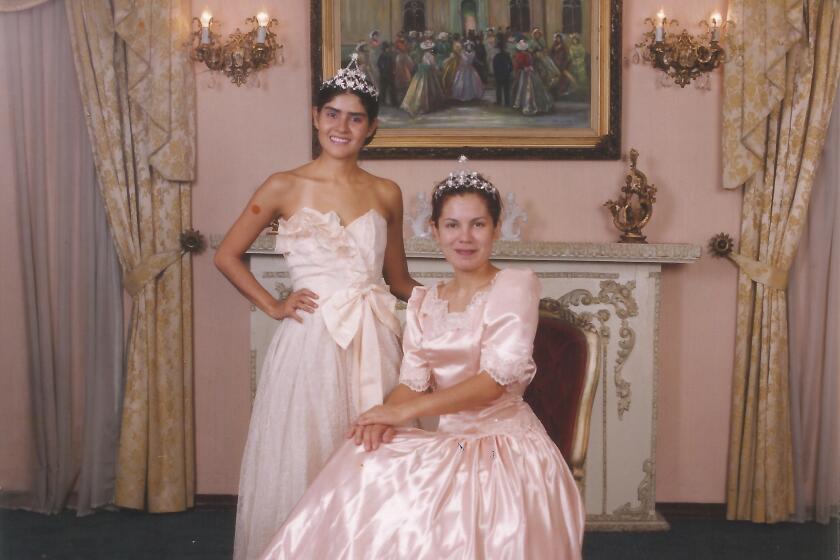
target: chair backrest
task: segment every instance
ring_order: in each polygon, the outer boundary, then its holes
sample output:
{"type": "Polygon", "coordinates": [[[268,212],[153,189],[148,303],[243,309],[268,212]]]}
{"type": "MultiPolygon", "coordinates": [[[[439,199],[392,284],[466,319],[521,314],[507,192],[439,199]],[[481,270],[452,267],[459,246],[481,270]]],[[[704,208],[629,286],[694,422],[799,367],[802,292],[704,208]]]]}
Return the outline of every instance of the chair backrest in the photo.
{"type": "Polygon", "coordinates": [[[541,303],[540,318],[534,348],[534,357],[537,367],[537,374],[526,391],[524,397],[543,424],[548,434],[559,448],[577,481],[581,483],[583,479],[592,408],[600,372],[600,337],[593,326],[570,311],[557,305],[553,300],[545,299],[541,303]]]}

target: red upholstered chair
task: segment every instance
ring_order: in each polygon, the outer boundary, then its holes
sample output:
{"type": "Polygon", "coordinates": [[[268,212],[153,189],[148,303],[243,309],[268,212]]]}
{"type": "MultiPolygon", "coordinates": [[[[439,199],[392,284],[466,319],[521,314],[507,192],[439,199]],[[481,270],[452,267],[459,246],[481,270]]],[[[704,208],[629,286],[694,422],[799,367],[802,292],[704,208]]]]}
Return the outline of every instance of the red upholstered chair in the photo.
{"type": "Polygon", "coordinates": [[[579,487],[583,490],[584,468],[589,437],[591,413],[600,372],[600,337],[595,327],[585,319],[573,313],[553,299],[545,298],[540,302],[540,318],[534,346],[534,357],[537,367],[536,375],[523,396],[543,424],[547,432],[559,448],[571,470],[579,487]]]}

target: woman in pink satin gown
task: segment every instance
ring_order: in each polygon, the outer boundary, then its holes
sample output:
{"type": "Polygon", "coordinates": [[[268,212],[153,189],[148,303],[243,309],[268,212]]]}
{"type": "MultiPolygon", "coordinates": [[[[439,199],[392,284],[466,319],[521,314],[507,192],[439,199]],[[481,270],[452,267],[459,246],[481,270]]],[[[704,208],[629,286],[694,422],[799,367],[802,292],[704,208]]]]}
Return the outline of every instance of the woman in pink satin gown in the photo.
{"type": "Polygon", "coordinates": [[[519,269],[497,270],[488,259],[498,229],[500,202],[498,191],[478,174],[461,171],[438,185],[433,196],[433,231],[444,255],[454,268],[454,278],[433,288],[415,287],[408,304],[399,385],[383,404],[361,414],[349,436],[353,438],[336,451],[275,537],[262,558],[287,559],[580,559],[585,509],[566,462],[522,396],[536,369],[531,356],[537,324],[540,283],[531,271],[519,269]],[[441,415],[437,433],[400,426],[427,415],[441,415]]]}

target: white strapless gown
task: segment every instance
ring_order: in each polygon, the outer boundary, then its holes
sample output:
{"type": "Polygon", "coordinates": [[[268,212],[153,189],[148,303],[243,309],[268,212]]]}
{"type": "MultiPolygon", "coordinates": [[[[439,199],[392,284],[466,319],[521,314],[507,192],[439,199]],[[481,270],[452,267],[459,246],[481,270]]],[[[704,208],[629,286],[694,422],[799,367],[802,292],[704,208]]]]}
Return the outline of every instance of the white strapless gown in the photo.
{"type": "Polygon", "coordinates": [[[253,408],[241,470],[234,553],[235,560],[258,558],[313,479],[336,448],[344,441],[344,434],[359,413],[381,402],[397,383],[401,354],[399,342],[400,324],[394,313],[396,301],[381,278],[388,223],[373,209],[345,226],[336,215],[303,207],[288,220],[281,221],[276,244],[277,252],[284,253],[294,291],[305,287],[319,294],[318,309],[313,313],[299,312],[304,323],[289,319],[281,321],[266,354],[253,408]]]}

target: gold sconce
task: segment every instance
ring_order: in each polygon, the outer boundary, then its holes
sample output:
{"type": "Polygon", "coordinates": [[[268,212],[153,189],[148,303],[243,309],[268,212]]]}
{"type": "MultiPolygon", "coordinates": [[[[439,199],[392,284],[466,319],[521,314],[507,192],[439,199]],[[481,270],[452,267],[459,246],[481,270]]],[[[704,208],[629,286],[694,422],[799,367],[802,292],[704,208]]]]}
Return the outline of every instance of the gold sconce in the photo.
{"type": "Polygon", "coordinates": [[[193,26],[191,56],[193,60],[204,63],[210,71],[220,71],[238,86],[243,85],[251,74],[272,65],[278,59],[283,62],[283,45],[277,42],[276,35],[271,28],[279,23],[277,19],[269,17],[264,11],[255,16],[247,18],[245,22],[253,26],[250,31],[243,33],[237,28],[224,43],[214,28],[219,25],[210,12],[204,11],[200,18],[193,18],[193,26]]]}
{"type": "Polygon", "coordinates": [[[693,80],[703,77],[702,82],[696,83],[699,87],[708,87],[708,74],[726,60],[726,53],[719,43],[729,22],[724,22],[719,13],[714,13],[708,21],[704,20],[699,23],[704,32],[694,36],[684,29],[678,32],[668,30],[679,25],[676,20],[669,20],[661,9],[654,19],[646,18],[645,23],[650,25],[651,29],[643,35],[643,40],[635,45],[634,62],[650,63],[653,67],[664,71],[668,78],[681,87],[685,87],[693,80]]]}

